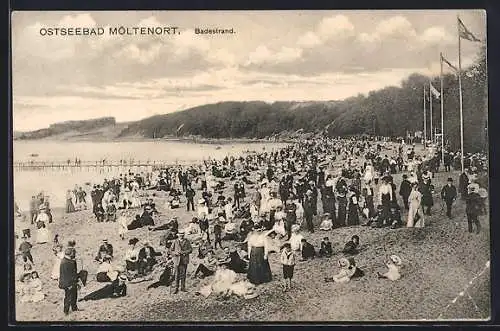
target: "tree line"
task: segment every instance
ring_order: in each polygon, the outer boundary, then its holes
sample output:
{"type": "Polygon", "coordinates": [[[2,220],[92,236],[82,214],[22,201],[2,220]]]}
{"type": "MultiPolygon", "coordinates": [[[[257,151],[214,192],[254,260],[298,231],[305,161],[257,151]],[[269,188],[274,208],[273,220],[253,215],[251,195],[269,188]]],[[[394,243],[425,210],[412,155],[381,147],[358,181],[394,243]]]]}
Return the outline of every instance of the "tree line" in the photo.
{"type": "MultiPolygon", "coordinates": [[[[267,138],[285,133],[304,132],[322,133],[332,136],[358,135],[365,134],[396,137],[404,137],[409,132],[423,131],[423,88],[428,86],[430,80],[439,91],[440,87],[440,77],[429,77],[419,74],[412,74],[402,82],[401,87],[390,87],[338,101],[314,102],[223,102],[195,107],[184,111],[147,118],[130,125],[119,134],[125,136],[138,133],[149,138],[158,138],[170,136],[199,136],[207,138],[267,138]]],[[[466,151],[473,152],[487,149],[487,87],[486,54],[484,47],[479,53],[475,63],[462,71],[463,108],[464,122],[464,144],[466,151]]],[[[445,138],[453,150],[460,149],[460,135],[458,79],[456,73],[447,73],[444,77],[444,126],[445,138]]],[[[440,130],[441,116],[439,99],[433,98],[433,125],[440,130]]],[[[430,135],[429,105],[427,102],[427,135],[430,135]]]]}

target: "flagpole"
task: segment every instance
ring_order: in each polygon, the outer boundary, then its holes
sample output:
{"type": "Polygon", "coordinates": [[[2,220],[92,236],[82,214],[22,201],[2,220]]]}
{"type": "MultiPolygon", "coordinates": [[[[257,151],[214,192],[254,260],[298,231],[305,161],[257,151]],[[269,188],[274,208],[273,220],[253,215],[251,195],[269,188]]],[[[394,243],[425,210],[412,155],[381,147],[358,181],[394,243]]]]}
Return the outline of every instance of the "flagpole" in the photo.
{"type": "Polygon", "coordinates": [[[431,89],[431,80],[429,80],[429,102],[430,120],[430,136],[431,144],[435,143],[434,142],[433,137],[433,115],[432,104],[433,102],[432,97],[433,95],[431,89]]]}
{"type": "Polygon", "coordinates": [[[440,53],[440,98],[441,118],[441,157],[443,165],[444,165],[444,137],[445,139],[444,132],[444,105],[443,96],[444,98],[443,91],[443,68],[442,53],[440,53]]]}
{"type": "Polygon", "coordinates": [[[423,94],[423,109],[424,117],[423,115],[424,123],[423,133],[424,137],[424,151],[426,147],[426,136],[427,138],[426,131],[426,99],[425,101],[426,95],[426,93],[425,95],[426,88],[424,83],[423,94]]]}
{"type": "Polygon", "coordinates": [[[461,168],[462,174],[464,171],[464,142],[463,114],[463,106],[462,95],[461,72],[461,42],[459,22],[459,17],[457,14],[457,22],[458,44],[458,74],[459,94],[459,98],[460,120],[460,128],[461,150],[461,168]]]}

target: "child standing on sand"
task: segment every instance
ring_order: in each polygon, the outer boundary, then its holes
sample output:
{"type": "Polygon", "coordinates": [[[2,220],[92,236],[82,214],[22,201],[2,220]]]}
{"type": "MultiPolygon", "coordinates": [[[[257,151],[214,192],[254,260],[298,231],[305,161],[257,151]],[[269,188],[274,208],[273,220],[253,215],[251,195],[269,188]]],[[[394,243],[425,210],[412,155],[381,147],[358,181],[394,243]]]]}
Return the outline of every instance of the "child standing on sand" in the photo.
{"type": "Polygon", "coordinates": [[[19,251],[21,252],[23,260],[25,263],[29,261],[32,264],[34,264],[32,255],[31,254],[31,250],[32,246],[27,237],[25,236],[23,236],[23,241],[20,245],[19,247],[19,251]]]}
{"type": "Polygon", "coordinates": [[[282,247],[281,257],[280,259],[283,269],[284,286],[283,290],[286,291],[291,289],[291,282],[293,277],[294,269],[296,261],[295,259],[295,255],[291,248],[291,243],[285,243],[282,247]]]}

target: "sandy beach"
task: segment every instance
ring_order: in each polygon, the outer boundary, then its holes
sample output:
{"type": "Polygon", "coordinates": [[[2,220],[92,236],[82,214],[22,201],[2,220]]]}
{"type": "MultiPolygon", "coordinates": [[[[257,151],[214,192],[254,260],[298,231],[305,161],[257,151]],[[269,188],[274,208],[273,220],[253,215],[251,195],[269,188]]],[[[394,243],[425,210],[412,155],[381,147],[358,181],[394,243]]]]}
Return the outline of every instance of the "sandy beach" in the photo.
{"type": "MultiPolygon", "coordinates": [[[[16,303],[16,321],[23,321],[173,321],[340,321],[369,320],[373,321],[437,319],[440,314],[443,319],[487,319],[490,314],[490,279],[489,270],[475,281],[464,296],[459,296],[471,279],[483,270],[489,258],[489,215],[481,216],[483,231],[479,234],[468,233],[464,201],[458,200],[453,210],[454,220],[446,218],[439,192],[450,173],[439,172],[433,179],[435,188],[433,215],[426,218],[426,228],[381,229],[359,226],[345,227],[326,232],[318,230],[313,234],[301,232],[317,248],[322,237],[329,236],[334,248],[334,256],[298,263],[292,291],[284,293],[281,287],[282,272],[278,254],[271,254],[270,261],[274,281],[258,287],[259,297],[248,300],[232,297],[226,301],[218,301],[211,297],[206,298],[195,296],[195,291],[209,281],[190,278],[198,262],[193,253],[188,270],[187,293],[172,295],[169,288],[162,287],[146,291],[146,286],[155,280],[128,285],[128,295],[122,298],[80,303],[81,311],[65,317],[62,311],[63,292],[50,277],[54,257],[51,244],[33,245],[32,254],[44,286],[45,300],[38,303],[16,303]],[[364,250],[355,260],[366,275],[360,279],[344,284],[325,283],[323,279],[337,272],[337,261],[344,243],[355,233],[359,236],[364,250]],[[396,282],[377,279],[376,272],[386,270],[382,260],[389,254],[398,254],[403,260],[402,279],[396,282]],[[456,296],[459,297],[453,305],[447,307],[456,296]]],[[[62,244],[73,238],[77,241],[78,261],[90,274],[90,281],[79,296],[101,287],[95,280],[95,271],[99,265],[93,260],[102,239],[108,239],[115,249],[115,261],[123,261],[129,238],[149,239],[155,249],[159,249],[160,231],[150,232],[145,228],[129,231],[126,240],[119,240],[117,223],[96,223],[90,209],[65,215],[62,209],[54,209],[54,223],[47,225],[52,235],[58,233],[62,244]]],[[[154,200],[160,213],[155,225],[161,225],[173,216],[179,217],[180,228],[184,227],[196,213],[186,211],[184,196],[179,209],[170,210],[165,204],[167,198],[165,192],[146,191],[154,200]]],[[[226,181],[225,196],[232,196],[232,181],[226,181]]],[[[401,180],[401,173],[393,177],[398,188],[401,180]]],[[[253,172],[251,180],[255,180],[257,174],[253,172]]],[[[457,179],[459,174],[455,172],[451,175],[457,179]]],[[[318,226],[320,221],[317,217],[314,224],[318,226]]],[[[198,183],[195,189],[199,198],[198,183]]],[[[235,242],[225,242],[228,247],[235,242]]],[[[247,186],[247,193],[254,190],[247,186]]],[[[403,212],[403,223],[407,214],[403,212]]]]}

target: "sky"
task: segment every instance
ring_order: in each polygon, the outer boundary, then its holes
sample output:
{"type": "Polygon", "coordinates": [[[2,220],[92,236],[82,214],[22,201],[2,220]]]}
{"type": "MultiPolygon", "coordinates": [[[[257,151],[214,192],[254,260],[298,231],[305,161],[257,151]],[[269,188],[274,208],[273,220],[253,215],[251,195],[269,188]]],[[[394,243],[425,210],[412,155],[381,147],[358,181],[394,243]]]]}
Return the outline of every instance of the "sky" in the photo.
{"type": "MultiPolygon", "coordinates": [[[[457,66],[458,59],[457,14],[474,36],[486,40],[486,13],[481,10],[452,10],[370,11],[205,11],[201,12],[171,11],[87,12],[14,12],[12,16],[12,64],[13,130],[18,131],[36,130],[57,122],[112,116],[119,122],[133,121],[154,115],[168,113],[204,104],[225,101],[289,101],[338,100],[390,86],[397,86],[412,73],[439,75],[439,52],[457,66]],[[179,35],[109,35],[108,28],[128,27],[178,27],[179,35]],[[105,28],[102,36],[41,36],[41,29],[56,27],[105,28]],[[233,29],[235,34],[201,35],[193,33],[195,28],[212,28],[233,29]]],[[[474,62],[479,49],[479,43],[462,41],[462,67],[474,62]]]]}

